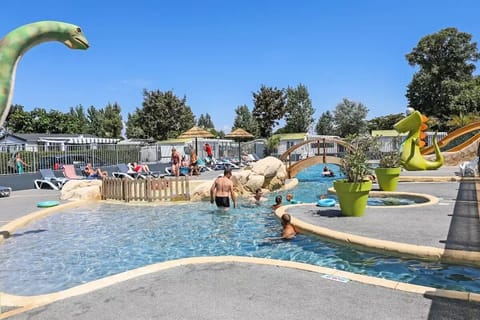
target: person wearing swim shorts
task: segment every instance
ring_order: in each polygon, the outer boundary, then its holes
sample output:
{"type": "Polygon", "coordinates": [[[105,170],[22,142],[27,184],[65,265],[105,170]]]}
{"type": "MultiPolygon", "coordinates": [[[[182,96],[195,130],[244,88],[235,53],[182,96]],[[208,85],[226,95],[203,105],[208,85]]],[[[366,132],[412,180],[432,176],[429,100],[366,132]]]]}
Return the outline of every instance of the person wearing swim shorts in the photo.
{"type": "Polygon", "coordinates": [[[232,172],[231,168],[225,168],[223,176],[217,178],[212,185],[210,191],[210,201],[212,204],[215,202],[218,208],[226,210],[230,207],[230,197],[232,201],[234,209],[236,206],[236,201],[235,194],[233,188],[233,183],[231,180],[232,172]]]}

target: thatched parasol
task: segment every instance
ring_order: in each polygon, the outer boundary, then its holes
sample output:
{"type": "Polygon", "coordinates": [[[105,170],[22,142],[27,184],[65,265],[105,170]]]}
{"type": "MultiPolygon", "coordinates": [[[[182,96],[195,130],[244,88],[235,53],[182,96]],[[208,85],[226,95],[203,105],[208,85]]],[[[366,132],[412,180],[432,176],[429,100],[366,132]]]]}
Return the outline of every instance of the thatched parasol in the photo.
{"type": "Polygon", "coordinates": [[[226,138],[231,138],[235,140],[238,140],[239,148],[239,161],[241,164],[241,141],[250,139],[254,137],[252,134],[245,130],[240,128],[238,128],[228,134],[225,135],[226,138]]]}
{"type": "Polygon", "coordinates": [[[215,136],[210,132],[202,128],[197,126],[193,126],[193,127],[181,134],[178,138],[195,138],[195,152],[199,153],[198,152],[198,145],[197,138],[211,138],[215,136]]]}

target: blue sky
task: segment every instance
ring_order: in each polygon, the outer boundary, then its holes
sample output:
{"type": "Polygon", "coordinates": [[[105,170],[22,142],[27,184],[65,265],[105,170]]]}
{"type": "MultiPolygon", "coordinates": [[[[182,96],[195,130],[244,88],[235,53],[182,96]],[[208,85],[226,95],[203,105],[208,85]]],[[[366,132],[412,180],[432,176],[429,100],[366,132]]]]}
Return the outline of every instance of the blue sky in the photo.
{"type": "Polygon", "coordinates": [[[37,106],[64,112],[77,105],[103,107],[116,101],[121,107],[124,118],[137,107],[141,107],[143,89],[167,91],[171,90],[179,97],[186,96],[188,104],[197,118],[201,114],[209,113],[217,129],[229,132],[235,116],[234,108],[244,104],[253,109],[252,92],[257,92],[262,84],[278,88],[295,87],[301,83],[307,86],[318,119],[322,112],[333,109],[344,98],[363,103],[370,110],[367,118],[404,112],[407,104],[405,93],[415,71],[406,61],[405,55],[411,51],[422,37],[451,26],[473,35],[473,41],[478,42],[480,35],[480,1],[447,0],[357,1],[352,0],[318,1],[251,0],[157,1],[152,0],[122,1],[101,0],[65,1],[42,0],[38,1],[3,1],[0,12],[0,37],[21,25],[42,20],[58,20],[80,25],[91,45],[87,51],[69,50],[58,42],[44,43],[29,50],[20,61],[17,71],[13,103],[24,105],[28,111],[37,106]]]}

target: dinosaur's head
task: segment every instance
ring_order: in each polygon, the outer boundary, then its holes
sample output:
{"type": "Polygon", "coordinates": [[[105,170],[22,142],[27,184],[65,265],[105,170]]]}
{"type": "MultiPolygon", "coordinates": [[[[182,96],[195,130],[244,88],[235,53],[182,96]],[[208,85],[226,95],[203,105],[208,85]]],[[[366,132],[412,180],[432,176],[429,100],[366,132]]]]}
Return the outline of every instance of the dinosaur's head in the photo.
{"type": "Polygon", "coordinates": [[[80,27],[73,25],[69,25],[66,36],[65,40],[63,42],[66,46],[72,49],[81,49],[86,50],[89,46],[88,41],[84,35],[80,27]]]}
{"type": "Polygon", "coordinates": [[[415,131],[421,128],[422,124],[426,124],[424,123],[429,119],[423,115],[418,111],[417,111],[410,108],[407,111],[407,116],[403,119],[398,122],[394,125],[394,128],[397,132],[402,133],[411,131],[415,131]]]}

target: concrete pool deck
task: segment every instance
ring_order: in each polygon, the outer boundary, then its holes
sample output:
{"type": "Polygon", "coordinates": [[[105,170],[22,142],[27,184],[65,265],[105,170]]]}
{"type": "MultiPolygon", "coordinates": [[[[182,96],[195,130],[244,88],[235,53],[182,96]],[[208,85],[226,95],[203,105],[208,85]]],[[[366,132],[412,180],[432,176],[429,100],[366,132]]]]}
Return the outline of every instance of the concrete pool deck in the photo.
{"type": "MultiPolygon", "coordinates": [[[[3,316],[12,319],[285,319],[293,317],[310,319],[480,319],[480,299],[478,294],[451,292],[352,274],[344,272],[292,262],[236,257],[214,257],[185,259],[145,267],[82,286],[35,304],[30,301],[22,309],[9,304],[7,295],[0,296],[3,316]]],[[[353,219],[310,213],[306,210],[294,211],[302,206],[288,206],[288,210],[297,218],[320,227],[365,237],[420,246],[479,252],[478,234],[472,226],[478,227],[478,204],[476,196],[476,183],[472,181],[459,182],[455,175],[456,167],[429,172],[402,172],[402,178],[410,180],[413,176],[418,181],[438,181],[436,182],[401,182],[398,190],[431,194],[439,199],[438,204],[411,208],[404,210],[369,208],[364,217],[353,219]],[[399,214],[421,217],[416,224],[400,224],[403,219],[393,218],[399,214]],[[376,223],[365,223],[374,218],[376,223]],[[476,212],[476,217],[468,214],[476,212]]],[[[58,199],[58,191],[41,190],[13,191],[11,198],[0,198],[0,225],[35,211],[37,201],[58,199]]],[[[213,178],[218,172],[209,176],[204,175],[199,178],[213,178]]]]}

